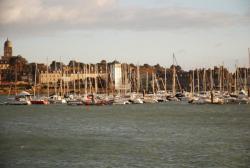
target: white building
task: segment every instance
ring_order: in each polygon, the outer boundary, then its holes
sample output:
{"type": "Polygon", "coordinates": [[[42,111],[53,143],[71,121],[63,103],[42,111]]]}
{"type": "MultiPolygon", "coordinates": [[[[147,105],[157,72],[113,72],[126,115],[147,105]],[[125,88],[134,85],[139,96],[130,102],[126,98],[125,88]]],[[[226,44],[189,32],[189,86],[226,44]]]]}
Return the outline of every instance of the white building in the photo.
{"type": "Polygon", "coordinates": [[[115,61],[111,64],[110,69],[110,71],[112,83],[113,85],[113,89],[120,92],[121,91],[126,93],[126,92],[130,90],[130,86],[128,78],[128,74],[124,67],[128,65],[122,64],[118,63],[120,62],[115,61]]]}
{"type": "Polygon", "coordinates": [[[121,90],[122,88],[122,67],[120,63],[116,63],[116,62],[112,64],[111,65],[111,78],[113,82],[114,86],[112,87],[116,90],[121,90]]]}

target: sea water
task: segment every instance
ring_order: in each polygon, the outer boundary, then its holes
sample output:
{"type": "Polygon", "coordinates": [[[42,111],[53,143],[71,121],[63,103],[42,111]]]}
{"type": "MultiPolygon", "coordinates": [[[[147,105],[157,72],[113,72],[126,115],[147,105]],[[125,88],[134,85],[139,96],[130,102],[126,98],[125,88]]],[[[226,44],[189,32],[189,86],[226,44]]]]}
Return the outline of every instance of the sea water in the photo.
{"type": "Polygon", "coordinates": [[[234,168],[239,167],[250,167],[250,105],[195,105],[176,103],[164,103],[160,104],[123,105],[103,106],[83,106],[49,105],[16,106],[0,105],[0,168],[44,168],[61,167],[59,168],[85,167],[89,168],[93,167],[108,168],[119,167],[123,168],[130,167],[138,167],[161,168],[172,167],[176,168],[185,167],[230,167],[234,168]]]}

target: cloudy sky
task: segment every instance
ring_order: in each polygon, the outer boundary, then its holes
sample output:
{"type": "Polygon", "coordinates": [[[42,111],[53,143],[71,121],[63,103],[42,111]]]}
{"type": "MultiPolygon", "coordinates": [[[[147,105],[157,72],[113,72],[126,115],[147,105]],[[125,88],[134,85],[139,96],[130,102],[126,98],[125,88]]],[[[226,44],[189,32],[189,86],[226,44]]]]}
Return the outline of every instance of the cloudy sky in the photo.
{"type": "Polygon", "coordinates": [[[47,57],[50,61],[60,59],[66,63],[71,59],[88,63],[94,63],[104,59],[111,61],[115,59],[122,62],[132,62],[136,64],[148,63],[152,65],[159,63],[164,66],[169,66],[172,62],[172,53],[175,53],[178,63],[185,69],[204,66],[208,67],[222,64],[233,69],[235,62],[244,67],[248,65],[248,49],[250,46],[250,0],[244,0],[138,0],[24,0],[0,0],[0,29],[1,51],[3,54],[3,44],[7,37],[13,42],[15,55],[20,54],[27,58],[29,62],[46,62],[47,57]]]}

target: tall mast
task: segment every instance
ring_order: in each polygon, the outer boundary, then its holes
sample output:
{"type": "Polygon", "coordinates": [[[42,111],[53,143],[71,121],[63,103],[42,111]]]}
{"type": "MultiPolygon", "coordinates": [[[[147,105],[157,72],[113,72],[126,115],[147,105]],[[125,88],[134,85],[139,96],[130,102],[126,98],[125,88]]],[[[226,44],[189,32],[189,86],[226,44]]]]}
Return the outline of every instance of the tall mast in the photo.
{"type": "Polygon", "coordinates": [[[210,88],[212,92],[214,84],[213,81],[213,71],[214,70],[210,69],[210,88]]]}
{"type": "Polygon", "coordinates": [[[231,92],[231,82],[230,73],[227,73],[227,77],[226,75],[227,81],[227,90],[230,94],[231,92]]]}
{"type": "Polygon", "coordinates": [[[98,73],[97,75],[98,71],[98,68],[96,63],[95,66],[95,76],[94,74],[95,78],[95,91],[96,95],[98,91],[97,79],[98,73]]]}
{"type": "Polygon", "coordinates": [[[195,73],[193,69],[192,74],[192,86],[193,90],[191,91],[194,93],[192,93],[194,96],[195,88],[195,79],[194,81],[195,77],[195,73]]]}
{"type": "Polygon", "coordinates": [[[173,79],[172,92],[173,96],[175,96],[176,92],[176,85],[175,87],[176,83],[176,79],[175,81],[176,73],[175,65],[174,60],[175,57],[173,53],[173,75],[172,79],[173,77],[172,81],[173,79]]]}
{"type": "Polygon", "coordinates": [[[106,76],[105,85],[105,93],[107,96],[108,92],[108,72],[107,61],[105,66],[106,72],[105,70],[106,75],[104,76],[106,76]]]}
{"type": "Polygon", "coordinates": [[[87,94],[87,74],[86,70],[87,72],[87,67],[85,66],[87,66],[85,63],[84,68],[84,82],[85,80],[84,87],[84,93],[87,94]]]}
{"type": "Polygon", "coordinates": [[[146,72],[146,91],[148,94],[148,72],[146,72]]]}
{"type": "Polygon", "coordinates": [[[110,76],[110,80],[111,86],[110,84],[112,95],[114,95],[114,81],[112,73],[112,72],[116,71],[114,70],[116,69],[111,67],[116,65],[110,65],[110,70],[111,68],[110,73],[111,71],[110,76]]]}
{"type": "MultiPolygon", "coordinates": [[[[57,95],[57,81],[55,81],[54,86],[55,91],[55,95],[57,95]]],[[[55,62],[54,69],[55,67],[54,72],[57,73],[56,60],[55,62]]],[[[56,77],[56,79],[57,79],[57,78],[56,77]]]]}
{"type": "Polygon", "coordinates": [[[235,92],[237,95],[237,81],[238,77],[237,79],[238,73],[238,69],[237,65],[235,65],[236,69],[235,74],[235,85],[234,83],[235,88],[235,92]]]}
{"type": "Polygon", "coordinates": [[[249,63],[248,68],[250,68],[250,48],[248,48],[249,59],[249,63]]]}
{"type": "Polygon", "coordinates": [[[140,78],[139,65],[137,65],[137,93],[139,93],[140,89],[140,78]]]}
{"type": "Polygon", "coordinates": [[[36,75],[37,67],[37,63],[35,63],[35,78],[34,91],[34,98],[36,94],[36,75]]]}
{"type": "MultiPolygon", "coordinates": [[[[89,88],[91,94],[92,92],[92,80],[90,76],[89,78],[89,88]]],[[[91,64],[89,64],[89,74],[91,74],[91,64]]]]}
{"type": "Polygon", "coordinates": [[[167,91],[167,83],[166,70],[166,66],[165,69],[165,74],[164,79],[165,87],[164,85],[165,95],[167,91]]]}
{"type": "Polygon", "coordinates": [[[222,91],[224,92],[225,91],[224,88],[225,90],[224,85],[224,81],[225,83],[224,77],[225,79],[224,70],[224,64],[223,62],[222,71],[222,91]]]}
{"type": "Polygon", "coordinates": [[[204,67],[203,80],[203,91],[206,92],[206,69],[204,67]]]}
{"type": "Polygon", "coordinates": [[[49,91],[50,87],[49,89],[50,86],[49,83],[50,83],[48,75],[49,68],[48,63],[48,56],[47,58],[47,70],[46,74],[47,82],[47,95],[49,98],[49,93],[50,95],[49,91]]]}
{"type": "MultiPolygon", "coordinates": [[[[250,48],[248,48],[249,60],[249,64],[247,70],[247,78],[246,76],[247,80],[248,81],[248,73],[249,73],[248,69],[250,69],[250,48]]],[[[247,87],[248,92],[248,94],[250,94],[250,90],[248,90],[250,88],[247,87]]],[[[247,85],[248,87],[249,85],[249,84],[247,81],[247,85]]]]}
{"type": "Polygon", "coordinates": [[[63,90],[62,86],[63,84],[62,80],[63,74],[62,66],[61,57],[60,58],[60,93],[61,97],[63,94],[63,90]]]}
{"type": "Polygon", "coordinates": [[[244,75],[244,90],[247,91],[247,68],[245,68],[244,75]]]}
{"type": "Polygon", "coordinates": [[[219,74],[218,79],[219,77],[219,82],[220,94],[222,91],[222,67],[220,66],[219,70],[219,74]]]}
{"type": "Polygon", "coordinates": [[[193,97],[193,79],[190,73],[189,72],[190,85],[190,92],[192,95],[193,97]]]}
{"type": "Polygon", "coordinates": [[[67,88],[66,93],[67,91],[67,95],[69,95],[69,66],[67,66],[66,76],[67,78],[67,83],[66,81],[67,88]]]}
{"type": "Polygon", "coordinates": [[[132,91],[132,70],[129,64],[129,74],[130,88],[130,95],[132,91]]]}
{"type": "Polygon", "coordinates": [[[17,96],[17,86],[16,88],[17,82],[17,63],[15,63],[15,93],[17,96]]]}
{"type": "Polygon", "coordinates": [[[128,84],[127,80],[128,70],[128,65],[126,64],[124,64],[124,95],[126,95],[127,89],[127,82],[128,84]]]}
{"type": "Polygon", "coordinates": [[[155,77],[154,72],[152,72],[152,84],[153,94],[155,94],[155,82],[154,84],[155,80],[154,77],[155,79],[154,75],[155,77]]]}
{"type": "Polygon", "coordinates": [[[80,97],[80,62],[78,62],[78,94],[80,97]]]}
{"type": "Polygon", "coordinates": [[[75,61],[73,61],[73,86],[74,94],[75,96],[75,91],[76,87],[75,82],[75,61]]]}
{"type": "Polygon", "coordinates": [[[197,69],[197,84],[198,94],[200,94],[200,87],[199,74],[199,69],[197,69]]]}

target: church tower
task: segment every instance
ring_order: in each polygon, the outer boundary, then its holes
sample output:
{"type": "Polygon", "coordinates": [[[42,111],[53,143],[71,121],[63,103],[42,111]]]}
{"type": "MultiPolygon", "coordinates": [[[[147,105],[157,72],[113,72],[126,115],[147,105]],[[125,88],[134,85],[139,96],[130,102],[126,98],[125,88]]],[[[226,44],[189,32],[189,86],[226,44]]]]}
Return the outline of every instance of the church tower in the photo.
{"type": "Polygon", "coordinates": [[[4,44],[4,58],[6,59],[10,59],[8,58],[12,57],[12,45],[11,41],[8,40],[8,37],[4,44]]]}

